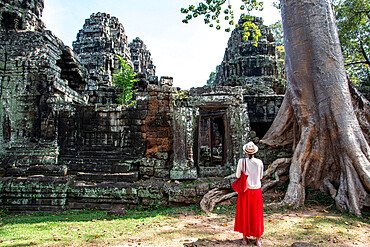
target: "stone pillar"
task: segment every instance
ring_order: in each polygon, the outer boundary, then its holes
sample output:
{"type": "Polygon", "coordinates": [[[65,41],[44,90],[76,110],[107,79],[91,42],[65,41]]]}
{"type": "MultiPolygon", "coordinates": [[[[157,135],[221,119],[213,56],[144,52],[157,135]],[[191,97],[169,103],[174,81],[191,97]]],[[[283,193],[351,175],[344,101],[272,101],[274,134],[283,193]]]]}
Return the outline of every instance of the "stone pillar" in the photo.
{"type": "Polygon", "coordinates": [[[193,150],[193,145],[195,125],[195,120],[197,115],[199,115],[199,111],[188,107],[174,107],[173,113],[174,119],[173,123],[174,137],[174,152],[173,167],[170,172],[170,179],[197,179],[197,170],[194,165],[193,150]]]}
{"type": "Polygon", "coordinates": [[[226,111],[227,117],[230,121],[230,127],[231,145],[235,148],[227,150],[230,152],[227,156],[230,157],[229,162],[231,161],[230,167],[232,172],[236,172],[236,165],[238,164],[238,160],[244,156],[244,153],[242,148],[244,144],[246,144],[248,140],[250,130],[249,123],[247,103],[242,103],[244,104],[234,105],[229,107],[226,111]]]}

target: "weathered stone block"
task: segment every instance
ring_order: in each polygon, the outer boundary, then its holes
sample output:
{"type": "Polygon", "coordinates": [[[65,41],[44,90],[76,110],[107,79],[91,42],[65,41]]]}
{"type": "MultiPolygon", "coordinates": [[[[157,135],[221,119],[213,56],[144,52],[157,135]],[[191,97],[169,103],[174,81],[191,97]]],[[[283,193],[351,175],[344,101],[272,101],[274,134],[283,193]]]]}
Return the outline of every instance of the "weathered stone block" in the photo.
{"type": "Polygon", "coordinates": [[[230,174],[230,169],[227,167],[199,167],[199,176],[202,177],[222,177],[226,176],[230,174]]]}
{"type": "Polygon", "coordinates": [[[103,174],[99,173],[86,173],[80,172],[78,173],[77,174],[77,179],[87,181],[102,182],[106,181],[117,182],[133,182],[138,180],[138,172],[122,173],[103,174]]]}
{"type": "Polygon", "coordinates": [[[168,200],[170,201],[168,202],[183,203],[188,204],[192,204],[199,203],[201,199],[202,198],[197,196],[191,197],[186,197],[182,195],[170,195],[168,200]]]}
{"type": "Polygon", "coordinates": [[[20,177],[25,175],[25,170],[27,169],[23,168],[9,168],[6,173],[6,176],[11,177],[20,177]]]}
{"type": "Polygon", "coordinates": [[[138,197],[143,198],[159,199],[163,198],[163,193],[159,191],[156,193],[152,191],[151,191],[148,189],[142,189],[144,190],[139,190],[138,193],[138,197]]]}
{"type": "Polygon", "coordinates": [[[168,158],[168,152],[158,152],[154,154],[155,157],[162,160],[167,160],[168,158]]]}
{"type": "Polygon", "coordinates": [[[36,165],[38,166],[33,166],[29,167],[26,171],[26,175],[30,176],[31,175],[37,175],[39,174],[49,176],[66,176],[67,174],[67,167],[65,166],[46,165],[36,165]]]}
{"type": "Polygon", "coordinates": [[[154,174],[154,167],[140,167],[139,170],[141,176],[145,175],[149,176],[153,176],[154,174]]]}
{"type": "Polygon", "coordinates": [[[197,177],[197,171],[194,167],[193,169],[183,170],[176,170],[172,169],[170,172],[170,178],[173,179],[180,179],[178,180],[187,179],[196,179],[197,177]]]}
{"type": "Polygon", "coordinates": [[[194,187],[190,187],[188,188],[183,188],[183,193],[182,193],[184,197],[195,197],[197,195],[196,190],[194,187]]]}
{"type": "Polygon", "coordinates": [[[117,173],[124,173],[128,172],[132,170],[132,164],[130,163],[116,163],[110,168],[112,168],[112,172],[117,173]]]}
{"type": "Polygon", "coordinates": [[[231,189],[231,185],[232,183],[235,179],[230,180],[228,179],[221,179],[217,181],[215,181],[210,183],[210,189],[218,188],[223,189],[231,189]]]}
{"type": "Polygon", "coordinates": [[[148,198],[142,198],[141,205],[143,205],[145,207],[152,208],[163,207],[168,205],[168,201],[166,199],[162,198],[154,198],[156,199],[148,198]]]}
{"type": "Polygon", "coordinates": [[[180,186],[179,184],[171,183],[165,183],[163,187],[163,189],[164,193],[169,194],[181,194],[182,192],[182,185],[180,186]]]}
{"type": "Polygon", "coordinates": [[[162,169],[167,167],[166,164],[166,160],[162,160],[158,159],[159,160],[155,160],[155,162],[154,167],[157,168],[162,168],[162,169]]]}
{"type": "Polygon", "coordinates": [[[168,169],[154,168],[154,176],[160,178],[169,178],[170,176],[170,171],[168,169]]]}
{"type": "Polygon", "coordinates": [[[155,159],[147,158],[143,158],[142,160],[141,158],[140,165],[141,166],[150,167],[154,167],[155,159]]]}

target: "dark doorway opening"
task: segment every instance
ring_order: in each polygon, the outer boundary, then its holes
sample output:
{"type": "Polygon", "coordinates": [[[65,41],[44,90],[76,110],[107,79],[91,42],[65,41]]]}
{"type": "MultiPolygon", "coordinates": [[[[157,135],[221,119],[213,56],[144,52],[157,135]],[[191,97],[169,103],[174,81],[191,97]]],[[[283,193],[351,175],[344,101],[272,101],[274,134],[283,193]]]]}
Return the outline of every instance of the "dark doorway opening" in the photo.
{"type": "Polygon", "coordinates": [[[272,123],[270,122],[251,122],[250,125],[252,131],[256,132],[256,136],[261,139],[262,139],[267,132],[270,127],[272,123]]]}
{"type": "Polygon", "coordinates": [[[220,166],[224,165],[225,161],[225,116],[223,112],[217,111],[202,111],[200,120],[199,137],[199,157],[198,161],[199,166],[204,167],[213,167],[220,166]]]}

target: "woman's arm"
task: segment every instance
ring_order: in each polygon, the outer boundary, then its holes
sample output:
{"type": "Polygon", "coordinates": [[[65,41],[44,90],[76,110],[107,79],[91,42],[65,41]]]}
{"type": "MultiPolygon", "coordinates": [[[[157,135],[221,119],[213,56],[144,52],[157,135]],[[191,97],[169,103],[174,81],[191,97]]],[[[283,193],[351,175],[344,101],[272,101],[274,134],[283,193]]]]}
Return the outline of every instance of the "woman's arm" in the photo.
{"type": "Polygon", "coordinates": [[[263,177],[263,170],[264,168],[263,163],[261,160],[261,166],[260,177],[261,181],[263,177]]]}
{"type": "Polygon", "coordinates": [[[239,159],[237,168],[236,172],[236,176],[238,179],[241,175],[242,171],[242,159],[239,159]]]}

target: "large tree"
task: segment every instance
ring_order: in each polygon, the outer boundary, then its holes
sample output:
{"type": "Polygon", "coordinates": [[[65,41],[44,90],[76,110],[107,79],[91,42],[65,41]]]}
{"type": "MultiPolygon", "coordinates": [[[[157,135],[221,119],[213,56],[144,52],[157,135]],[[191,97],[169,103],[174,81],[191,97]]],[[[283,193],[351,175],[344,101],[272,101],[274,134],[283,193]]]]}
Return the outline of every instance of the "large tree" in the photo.
{"type": "Polygon", "coordinates": [[[299,206],[303,204],[305,199],[305,188],[309,187],[323,190],[330,194],[335,200],[338,208],[360,215],[364,205],[369,206],[370,176],[370,150],[367,138],[369,134],[369,102],[359,95],[354,88],[352,97],[347,79],[331,0],[280,0],[284,31],[285,59],[287,82],[287,87],[284,101],[274,122],[262,141],[269,146],[292,145],[294,153],[291,162],[289,174],[289,185],[283,203],[299,206]]]}
{"type": "MultiPolygon", "coordinates": [[[[284,41],[286,54],[285,61],[287,80],[287,87],[284,101],[274,122],[262,141],[270,146],[292,144],[294,149],[294,153],[291,163],[289,176],[290,182],[283,202],[298,206],[304,203],[306,186],[328,191],[336,202],[338,208],[349,211],[357,215],[361,215],[361,210],[365,204],[370,190],[370,149],[362,129],[355,113],[348,84],[331,1],[327,0],[281,0],[281,9],[284,31],[284,41]]],[[[364,129],[365,133],[370,130],[364,129]]]]}

